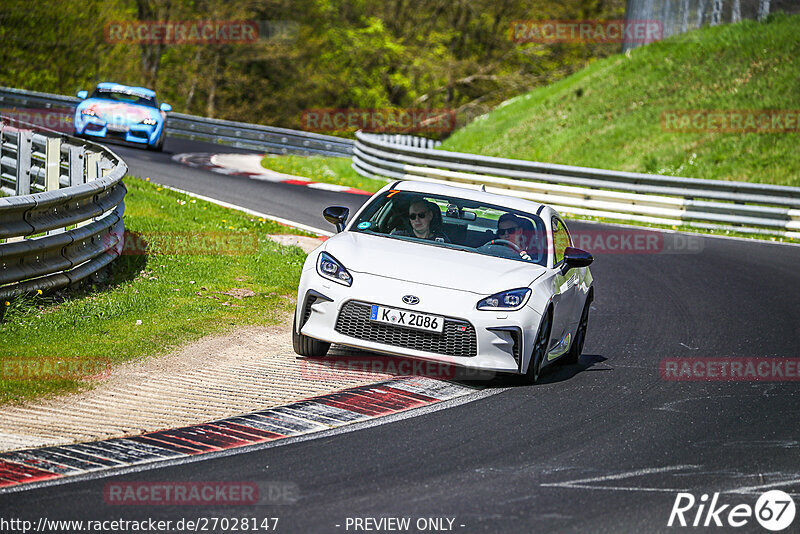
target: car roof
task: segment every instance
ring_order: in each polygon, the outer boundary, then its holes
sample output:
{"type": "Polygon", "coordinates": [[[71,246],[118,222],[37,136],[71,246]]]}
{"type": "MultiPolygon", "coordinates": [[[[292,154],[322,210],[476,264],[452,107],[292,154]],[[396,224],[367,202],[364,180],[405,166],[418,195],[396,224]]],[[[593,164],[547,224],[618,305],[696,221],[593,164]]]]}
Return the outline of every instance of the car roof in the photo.
{"type": "Polygon", "coordinates": [[[426,193],[434,195],[451,196],[500,206],[519,211],[536,214],[546,206],[536,202],[506,195],[486,192],[467,187],[419,181],[400,181],[392,185],[392,189],[411,192],[426,193]]]}
{"type": "Polygon", "coordinates": [[[108,90],[132,94],[138,96],[153,98],[156,96],[156,92],[148,88],[133,86],[129,86],[121,84],[108,82],[97,83],[97,89],[108,90]]]}

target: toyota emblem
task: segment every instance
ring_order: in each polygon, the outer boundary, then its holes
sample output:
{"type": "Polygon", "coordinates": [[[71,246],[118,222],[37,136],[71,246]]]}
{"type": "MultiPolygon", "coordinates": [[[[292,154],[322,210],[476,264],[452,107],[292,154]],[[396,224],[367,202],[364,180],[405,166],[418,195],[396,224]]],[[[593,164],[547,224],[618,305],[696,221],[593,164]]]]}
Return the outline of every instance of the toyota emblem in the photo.
{"type": "Polygon", "coordinates": [[[419,298],[415,296],[411,295],[406,295],[402,297],[402,301],[406,304],[411,305],[415,305],[419,303],[419,298]]]}

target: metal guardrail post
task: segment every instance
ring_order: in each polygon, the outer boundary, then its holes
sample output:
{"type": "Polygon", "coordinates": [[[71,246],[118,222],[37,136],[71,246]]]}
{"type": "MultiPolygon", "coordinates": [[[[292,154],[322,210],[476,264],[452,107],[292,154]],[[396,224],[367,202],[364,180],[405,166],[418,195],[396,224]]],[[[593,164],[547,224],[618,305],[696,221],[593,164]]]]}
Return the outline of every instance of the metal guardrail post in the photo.
{"type": "MultiPolygon", "coordinates": [[[[45,191],[52,191],[60,189],[61,151],[61,138],[49,137],[46,139],[45,160],[45,191]]],[[[65,228],[58,228],[48,232],[48,235],[54,235],[66,232],[65,228]]]]}
{"type": "Polygon", "coordinates": [[[84,184],[86,181],[85,158],[85,148],[81,146],[70,146],[68,154],[69,174],[69,185],[70,187],[84,184]]]}
{"type": "Polygon", "coordinates": [[[30,168],[31,164],[32,142],[32,131],[21,130],[17,134],[17,156],[16,161],[17,169],[16,192],[16,196],[30,195],[31,175],[30,168]]]}
{"type": "Polygon", "coordinates": [[[61,145],[61,139],[57,138],[47,138],[46,142],[45,183],[45,189],[48,191],[56,190],[59,188],[61,145]]]}
{"type": "Polygon", "coordinates": [[[85,157],[86,165],[86,181],[89,182],[96,180],[100,175],[99,169],[98,165],[100,161],[100,154],[94,153],[90,153],[85,157]]]}

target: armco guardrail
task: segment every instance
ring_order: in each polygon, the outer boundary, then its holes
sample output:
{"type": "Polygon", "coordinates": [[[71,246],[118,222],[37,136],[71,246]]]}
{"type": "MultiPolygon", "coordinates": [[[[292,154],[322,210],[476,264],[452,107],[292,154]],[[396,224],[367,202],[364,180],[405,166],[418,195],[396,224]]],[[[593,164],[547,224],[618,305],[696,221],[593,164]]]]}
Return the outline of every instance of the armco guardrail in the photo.
{"type": "Polygon", "coordinates": [[[12,196],[0,197],[0,298],[7,298],[37,290],[51,290],[75,283],[105,267],[121,253],[124,228],[123,221],[125,187],[122,180],[128,170],[126,164],[110,150],[99,145],[43,129],[28,129],[15,121],[15,127],[0,121],[0,173],[3,193],[12,196]]]}
{"type": "Polygon", "coordinates": [[[212,119],[177,113],[170,113],[168,119],[167,135],[226,144],[232,146],[282,154],[317,155],[347,157],[352,156],[353,140],[300,131],[224,120],[212,119]]]}
{"type": "MultiPolygon", "coordinates": [[[[353,140],[282,128],[208,118],[178,113],[169,113],[167,121],[167,135],[217,143],[243,148],[282,154],[317,155],[348,157],[352,156],[353,140]]],[[[0,87],[0,107],[4,108],[73,109],[80,100],[74,97],[0,87]]]]}
{"type": "Polygon", "coordinates": [[[430,140],[405,136],[380,135],[357,132],[352,167],[362,176],[441,182],[454,182],[473,187],[485,186],[487,191],[516,196],[551,205],[561,213],[672,226],[681,225],[699,228],[800,238],[800,188],[762,184],[685,178],[605,170],[484,156],[436,150],[430,140]]]}

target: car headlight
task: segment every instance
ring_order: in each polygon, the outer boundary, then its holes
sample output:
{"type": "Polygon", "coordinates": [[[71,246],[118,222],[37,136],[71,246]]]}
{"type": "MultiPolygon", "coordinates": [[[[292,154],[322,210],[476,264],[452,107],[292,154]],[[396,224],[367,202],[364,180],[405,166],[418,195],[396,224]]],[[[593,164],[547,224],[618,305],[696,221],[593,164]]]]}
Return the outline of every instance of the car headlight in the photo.
{"type": "Polygon", "coordinates": [[[498,310],[507,311],[513,311],[521,309],[527,302],[530,296],[531,292],[530,288],[520,288],[497,293],[486,298],[478,302],[477,307],[478,310],[485,310],[494,311],[498,310]]]}
{"type": "Polygon", "coordinates": [[[149,126],[153,126],[157,124],[157,121],[154,119],[150,118],[146,118],[142,120],[141,123],[149,126]]]}
{"type": "Polygon", "coordinates": [[[89,108],[81,110],[81,114],[87,116],[97,116],[97,114],[95,110],[93,109],[87,109],[89,108]]]}
{"type": "Polygon", "coordinates": [[[336,282],[350,287],[352,283],[352,277],[348,271],[334,258],[330,255],[322,251],[319,256],[317,263],[317,271],[320,276],[327,278],[336,282]]]}

